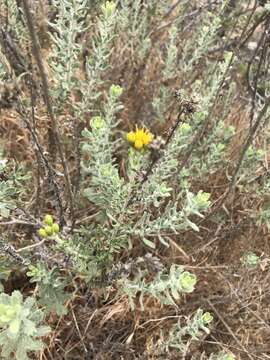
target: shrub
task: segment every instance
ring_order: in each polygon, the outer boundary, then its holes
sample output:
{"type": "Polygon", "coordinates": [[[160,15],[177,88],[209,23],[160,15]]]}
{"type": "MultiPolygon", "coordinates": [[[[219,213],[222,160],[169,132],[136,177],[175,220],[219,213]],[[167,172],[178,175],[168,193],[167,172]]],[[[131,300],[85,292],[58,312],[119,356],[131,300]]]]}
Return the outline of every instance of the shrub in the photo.
{"type": "MultiPolygon", "coordinates": [[[[267,131],[270,109],[267,34],[269,26],[269,8],[264,2],[256,2],[251,10],[248,2],[218,1],[199,4],[193,1],[176,2],[149,0],[120,1],[66,0],[40,3],[36,9],[27,1],[6,0],[0,7],[0,16],[6,19],[6,28],[0,28],[0,105],[3,111],[3,129],[17,141],[22,136],[5,129],[13,125],[13,116],[22,122],[30,149],[24,149],[25,160],[18,164],[6,158],[4,141],[0,164],[0,225],[3,230],[0,241],[0,249],[5,262],[1,271],[0,315],[2,356],[26,360],[28,352],[40,350],[42,342],[36,339],[48,333],[48,328],[40,326],[43,312],[49,315],[47,321],[69,321],[70,313],[84,351],[89,352],[84,343],[92,314],[83,334],[73,309],[81,311],[81,299],[88,305],[85,295],[96,291],[96,304],[101,307],[126,301],[126,313],[139,320],[126,341],[129,346],[141,319],[150,315],[149,303],[156,304],[158,311],[174,311],[180,320],[157,332],[157,357],[164,352],[191,357],[194,345],[210,334],[215,325],[212,314],[201,309],[207,303],[193,300],[195,296],[220,285],[204,278],[199,271],[210,262],[209,269],[219,267],[209,253],[202,258],[201,254],[214,243],[218,244],[215,253],[219,257],[219,240],[226,236],[229,223],[237,222],[239,214],[256,229],[269,225],[267,150],[268,135],[267,131]],[[5,293],[10,284],[9,274],[17,270],[26,275],[27,291],[35,286],[34,293],[23,301],[21,292],[5,293]],[[233,117],[239,102],[250,118],[242,124],[233,117]],[[258,35],[251,57],[249,39],[258,35]],[[9,83],[16,91],[16,96],[9,96],[9,83]],[[197,248],[199,241],[205,242],[197,248]]],[[[255,252],[244,252],[240,260],[245,267],[255,269],[261,258],[255,252]]],[[[228,351],[210,354],[210,360],[227,360],[235,358],[228,351]]],[[[102,325],[117,313],[113,311],[100,320],[102,325]]],[[[78,316],[81,321],[88,316],[78,316]]]]}

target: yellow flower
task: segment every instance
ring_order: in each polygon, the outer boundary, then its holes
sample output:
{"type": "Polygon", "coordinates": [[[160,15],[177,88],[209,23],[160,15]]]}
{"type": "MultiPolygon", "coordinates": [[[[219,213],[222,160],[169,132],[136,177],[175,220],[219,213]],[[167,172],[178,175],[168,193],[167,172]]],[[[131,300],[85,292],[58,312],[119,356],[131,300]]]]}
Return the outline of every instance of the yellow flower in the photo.
{"type": "Polygon", "coordinates": [[[136,138],[135,134],[132,130],[131,132],[127,133],[127,138],[128,142],[133,143],[135,142],[136,138]]]}
{"type": "Polygon", "coordinates": [[[144,145],[142,141],[140,139],[136,139],[138,140],[135,140],[134,147],[138,150],[142,149],[143,145],[144,145]]]}
{"type": "Polygon", "coordinates": [[[126,137],[129,143],[134,144],[132,145],[136,148],[134,149],[140,150],[145,146],[146,146],[153,140],[153,136],[148,130],[143,128],[139,129],[138,129],[136,125],[136,130],[135,132],[133,131],[127,133],[126,137]]]}
{"type": "Polygon", "coordinates": [[[142,141],[144,145],[148,145],[152,140],[153,139],[153,135],[150,133],[143,133],[141,136],[142,141]]]}
{"type": "Polygon", "coordinates": [[[46,214],[44,218],[44,224],[51,226],[53,223],[53,218],[50,214],[46,214]]]}

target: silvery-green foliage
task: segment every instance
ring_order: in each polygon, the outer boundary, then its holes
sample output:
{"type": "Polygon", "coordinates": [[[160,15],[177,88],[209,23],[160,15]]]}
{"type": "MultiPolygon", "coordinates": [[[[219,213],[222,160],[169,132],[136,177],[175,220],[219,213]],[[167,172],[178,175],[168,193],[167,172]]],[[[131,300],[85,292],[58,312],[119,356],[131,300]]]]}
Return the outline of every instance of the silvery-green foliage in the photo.
{"type": "Polygon", "coordinates": [[[72,259],[72,265],[75,272],[80,274],[80,277],[85,279],[84,280],[88,283],[98,278],[101,274],[103,264],[108,264],[112,259],[112,254],[108,250],[108,246],[106,242],[108,234],[107,229],[97,224],[93,224],[93,226],[82,227],[78,233],[69,238],[63,238],[57,242],[57,249],[60,249],[72,259]]]}
{"type": "Polygon", "coordinates": [[[113,130],[116,124],[115,114],[120,108],[117,98],[121,93],[120,88],[113,85],[110,90],[107,103],[104,108],[104,115],[92,118],[90,124],[92,130],[85,129],[82,134],[86,139],[81,150],[87,156],[82,165],[86,178],[90,177],[90,185],[84,189],[84,196],[106,213],[116,226],[107,240],[114,238],[123,239],[127,242],[127,234],[131,239],[134,235],[139,237],[149,246],[154,247],[156,242],[151,239],[159,239],[163,244],[168,245],[164,234],[176,233],[191,226],[198,232],[198,227],[188,217],[196,215],[202,217],[201,211],[206,210],[209,205],[208,198],[203,209],[200,204],[201,192],[196,195],[186,190],[181,192],[176,200],[170,201],[160,213],[158,209],[154,218],[148,208],[153,204],[157,210],[165,199],[171,195],[172,188],[167,181],[173,173],[177,165],[177,157],[179,150],[187,145],[185,141],[189,135],[190,125],[182,124],[176,132],[173,139],[168,145],[162,158],[154,169],[150,177],[138,194],[145,212],[132,224],[126,216],[124,225],[118,217],[123,211],[131,189],[135,186],[134,172],[140,170],[143,163],[132,149],[129,153],[129,167],[131,176],[128,183],[120,176],[112,154],[116,144],[112,139],[113,130]],[[180,210],[178,202],[182,203],[180,210]]]}
{"type": "Polygon", "coordinates": [[[208,360],[235,360],[236,358],[234,354],[230,352],[222,351],[216,354],[211,354],[208,360]]]}
{"type": "Polygon", "coordinates": [[[260,261],[260,257],[255,254],[254,252],[250,251],[249,251],[244,254],[243,255],[240,259],[241,262],[244,267],[252,269],[256,268],[260,261]]]}
{"type": "Polygon", "coordinates": [[[92,233],[92,237],[96,237],[97,241],[91,240],[91,247],[94,252],[99,254],[95,260],[90,254],[91,261],[84,263],[84,269],[89,268],[91,273],[98,272],[98,270],[90,270],[96,268],[97,258],[99,258],[101,263],[104,261],[110,261],[112,254],[120,249],[123,245],[127,245],[129,240],[127,235],[132,227],[128,219],[123,222],[123,217],[126,211],[126,204],[130,194],[132,186],[132,182],[128,183],[120,176],[118,167],[116,163],[113,155],[122,139],[114,140],[115,128],[118,123],[116,116],[117,112],[123,108],[119,100],[122,93],[122,88],[117,85],[112,85],[109,90],[102,115],[93,117],[90,121],[90,125],[91,129],[85,129],[82,133],[84,140],[82,147],[82,152],[83,156],[82,167],[84,178],[84,185],[83,195],[90,201],[98,207],[99,215],[96,219],[101,225],[97,224],[92,233]],[[113,224],[112,228],[109,223],[113,224]]]}
{"type": "Polygon", "coordinates": [[[118,86],[112,85],[109,92],[107,102],[104,107],[104,112],[103,116],[93,117],[90,122],[91,131],[85,128],[82,134],[86,140],[82,148],[82,152],[89,155],[89,159],[82,163],[83,170],[90,180],[90,184],[84,190],[84,196],[89,200],[98,206],[102,210],[106,211],[107,215],[113,217],[118,216],[121,212],[127,196],[127,188],[123,180],[120,176],[116,165],[113,158],[113,151],[118,143],[112,140],[113,131],[117,123],[115,115],[122,107],[118,99],[123,90],[118,86]]]}
{"type": "Polygon", "coordinates": [[[0,50],[0,81],[3,81],[5,79],[6,75],[6,69],[4,65],[5,58],[2,52],[0,50]]]}
{"type": "Polygon", "coordinates": [[[146,272],[140,272],[138,276],[133,280],[126,279],[122,281],[121,288],[122,286],[121,292],[128,296],[130,305],[133,310],[136,306],[134,301],[139,293],[139,300],[142,310],[144,310],[144,306],[143,304],[145,296],[151,296],[158,300],[163,304],[170,305],[175,305],[175,301],[177,301],[182,293],[189,293],[193,291],[197,280],[195,275],[185,270],[182,266],[172,265],[168,274],[165,270],[159,272],[152,281],[146,282],[145,278],[146,272]]]}
{"type": "Polygon", "coordinates": [[[176,26],[172,26],[170,29],[169,34],[169,42],[167,46],[166,47],[167,54],[165,62],[165,65],[162,73],[164,78],[167,79],[175,76],[175,65],[176,67],[178,49],[176,45],[176,41],[178,32],[178,28],[176,26]]]}
{"type": "Polygon", "coordinates": [[[63,281],[60,277],[59,270],[55,268],[48,270],[46,266],[40,262],[35,265],[30,265],[27,275],[30,279],[30,282],[38,283],[38,295],[40,304],[45,307],[46,312],[54,312],[58,315],[66,314],[67,310],[64,305],[64,302],[67,300],[68,296],[64,291],[66,284],[66,280],[63,281]]]}
{"type": "Polygon", "coordinates": [[[19,194],[25,190],[22,185],[25,180],[27,180],[28,176],[22,173],[22,169],[13,169],[12,164],[8,167],[8,160],[0,158],[0,173],[1,177],[0,184],[0,217],[7,217],[10,215],[10,211],[16,207],[16,205],[19,201],[19,194]]]}
{"type": "Polygon", "coordinates": [[[115,27],[118,17],[118,12],[116,8],[116,4],[112,1],[106,1],[101,7],[101,13],[97,21],[96,28],[96,34],[93,39],[90,54],[86,59],[85,66],[87,77],[86,81],[81,83],[80,87],[83,95],[83,98],[80,106],[81,110],[88,110],[93,101],[97,100],[101,94],[100,87],[104,84],[103,73],[111,67],[109,60],[113,49],[113,42],[116,36],[115,27]]]}
{"type": "MultiPolygon", "coordinates": [[[[108,233],[105,228],[97,224],[91,227],[89,226],[85,229],[81,228],[80,232],[72,236],[64,236],[58,235],[54,236],[55,246],[53,247],[55,251],[63,253],[70,259],[70,269],[79,274],[81,278],[84,278],[87,283],[101,275],[102,264],[107,264],[112,260],[105,238],[107,240],[108,233]]],[[[113,246],[113,250],[115,250],[115,246],[113,246]]]]}
{"type": "MultiPolygon", "coordinates": [[[[224,57],[224,61],[214,65],[209,63],[209,68],[203,76],[204,80],[198,80],[192,85],[193,89],[194,98],[199,100],[196,109],[189,124],[190,126],[189,132],[191,134],[197,131],[198,127],[202,126],[208,119],[211,115],[211,125],[207,131],[202,137],[194,150],[189,163],[188,171],[192,178],[199,178],[216,171],[218,167],[226,165],[225,153],[234,133],[234,128],[225,124],[223,120],[227,114],[234,91],[234,86],[230,85],[229,89],[222,98],[223,102],[219,104],[220,110],[218,115],[211,113],[212,106],[216,100],[216,95],[226,73],[233,59],[233,53],[226,53],[224,57]],[[200,96],[202,92],[204,96],[200,96]]],[[[193,140],[193,137],[188,138],[193,140]]]]}
{"type": "Polygon", "coordinates": [[[145,8],[140,0],[135,0],[131,2],[128,0],[121,0],[121,10],[119,13],[119,21],[118,25],[119,29],[119,33],[122,33],[125,37],[127,42],[126,47],[131,51],[131,55],[134,60],[143,58],[147,51],[151,45],[151,41],[148,36],[149,24],[149,12],[146,10],[154,6],[153,1],[149,1],[145,8]]]}
{"type": "Polygon", "coordinates": [[[38,338],[45,335],[50,331],[50,327],[39,325],[43,320],[43,312],[36,306],[34,298],[28,297],[24,302],[22,294],[18,291],[14,291],[11,295],[3,294],[5,293],[0,294],[0,344],[2,349],[1,356],[6,359],[11,359],[12,353],[15,359],[20,360],[29,360],[27,353],[31,351],[36,351],[42,349],[42,342],[38,338]]]}
{"type": "Polygon", "coordinates": [[[180,199],[181,195],[179,195],[179,200],[182,200],[182,207],[178,210],[178,201],[169,201],[168,203],[159,215],[153,220],[151,213],[145,212],[138,221],[136,225],[133,229],[134,234],[137,234],[142,239],[144,243],[151,247],[155,248],[155,243],[149,239],[154,238],[158,238],[159,241],[166,246],[169,245],[166,239],[169,235],[176,234],[181,230],[191,228],[196,231],[200,231],[198,227],[194,222],[189,219],[192,215],[203,217],[201,212],[207,209],[210,204],[209,198],[210,194],[199,191],[196,195],[187,190],[183,192],[183,198],[180,199]]]}
{"type": "Polygon", "coordinates": [[[210,174],[216,170],[216,164],[219,165],[224,161],[225,163],[224,155],[225,151],[228,147],[228,144],[234,134],[234,127],[226,125],[222,120],[220,121],[216,120],[216,125],[214,125],[212,131],[207,140],[208,146],[208,152],[206,160],[204,164],[205,171],[201,165],[201,171],[210,174]]]}
{"type": "Polygon", "coordinates": [[[189,73],[198,62],[207,52],[215,42],[217,33],[221,25],[222,17],[225,8],[227,4],[228,0],[223,0],[219,6],[218,14],[214,14],[210,12],[207,13],[203,12],[201,22],[198,26],[198,30],[194,32],[194,36],[188,40],[184,47],[183,52],[183,56],[181,60],[182,69],[185,73],[189,73]]]}
{"type": "Polygon", "coordinates": [[[128,150],[127,167],[126,165],[127,170],[127,174],[128,176],[129,182],[135,183],[135,179],[140,169],[142,169],[147,157],[143,155],[132,147],[131,146],[128,150]]]}
{"type": "Polygon", "coordinates": [[[185,354],[190,346],[191,342],[194,340],[199,340],[201,336],[205,333],[209,334],[210,332],[208,325],[212,322],[213,318],[209,312],[205,312],[204,313],[202,309],[198,309],[195,314],[191,317],[186,319],[185,325],[183,325],[179,322],[171,327],[168,335],[166,336],[161,332],[161,339],[159,343],[159,348],[164,351],[169,351],[170,347],[171,348],[177,349],[181,354],[185,354]]]}
{"type": "Polygon", "coordinates": [[[191,160],[189,168],[190,174],[192,174],[193,178],[199,178],[215,173],[218,168],[223,167],[229,163],[229,160],[227,160],[225,155],[228,148],[230,142],[234,134],[234,126],[227,126],[223,121],[218,118],[216,119],[214,118],[213,122],[213,126],[206,136],[202,140],[199,147],[194,151],[194,155],[191,160]]]}
{"type": "Polygon", "coordinates": [[[27,37],[27,29],[26,29],[23,17],[23,13],[22,8],[18,6],[18,4],[16,0],[6,0],[2,2],[4,7],[5,4],[6,9],[1,9],[1,3],[0,6],[0,12],[2,12],[2,14],[5,14],[5,11],[8,11],[8,15],[7,30],[11,32],[11,33],[15,35],[15,39],[21,43],[25,41],[27,37]]]}
{"type": "Polygon", "coordinates": [[[180,152],[184,150],[187,146],[190,138],[192,134],[191,131],[191,126],[186,123],[179,126],[174,135],[172,139],[169,143],[165,150],[163,150],[162,155],[157,164],[154,168],[148,182],[144,184],[143,189],[143,204],[146,209],[152,202],[155,207],[159,207],[163,200],[165,198],[169,197],[172,191],[172,188],[169,181],[170,177],[174,174],[178,164],[178,160],[177,158],[180,152]]]}
{"type": "MultiPolygon", "coordinates": [[[[170,178],[175,172],[177,169],[179,154],[184,152],[193,137],[192,135],[198,126],[204,122],[207,118],[216,96],[217,91],[220,85],[224,75],[231,61],[232,53],[227,53],[223,62],[218,64],[216,70],[208,80],[207,86],[201,81],[197,81],[192,88],[195,95],[195,100],[198,96],[200,100],[193,116],[189,123],[184,123],[180,125],[164,152],[156,167],[153,170],[151,177],[151,182],[146,183],[144,186],[144,204],[147,206],[151,201],[158,206],[161,198],[168,196],[168,191],[165,192],[158,189],[164,189],[165,184],[168,189],[171,188],[169,184],[166,184],[166,179],[170,178]],[[205,89],[203,97],[199,96],[199,93],[205,89]]],[[[212,146],[212,151],[208,154],[212,159],[208,161],[210,169],[213,162],[217,163],[217,157],[221,158],[220,156],[224,151],[229,138],[227,130],[223,127],[223,132],[218,129],[216,131],[221,133],[215,141],[216,147],[212,146]],[[224,142],[224,146],[221,143],[224,142]]],[[[199,152],[198,157],[193,156],[191,160],[195,165],[198,170],[201,156],[199,152]]],[[[206,135],[202,142],[206,142],[208,138],[206,135]]],[[[213,138],[209,144],[213,144],[213,138]]],[[[215,126],[216,128],[218,125],[218,120],[215,126]]],[[[230,136],[232,133],[232,129],[230,129],[230,136]]],[[[193,165],[192,162],[190,168],[192,169],[193,165]]]]}
{"type": "MultiPolygon", "coordinates": [[[[14,188],[12,183],[7,179],[7,180],[1,180],[0,183],[0,215],[3,217],[8,217],[10,213],[10,209],[11,211],[15,206],[15,200],[13,196],[16,194],[16,190],[14,193],[14,188]]],[[[3,159],[1,160],[0,161],[0,174],[3,174],[6,166],[7,160],[3,159]]]]}
{"type": "Polygon", "coordinates": [[[54,90],[54,94],[56,98],[60,103],[64,103],[69,95],[76,85],[77,81],[76,74],[80,66],[79,56],[82,52],[82,46],[80,42],[78,42],[77,38],[86,28],[84,20],[86,13],[87,0],[57,0],[53,2],[56,7],[58,12],[55,23],[49,23],[51,27],[55,30],[51,36],[53,44],[51,53],[50,54],[50,63],[53,73],[53,77],[55,85],[54,90]]]}
{"type": "Polygon", "coordinates": [[[250,180],[251,182],[251,174],[254,174],[253,178],[256,178],[256,170],[263,165],[265,158],[266,154],[266,150],[265,150],[261,148],[257,148],[253,145],[252,145],[247,149],[241,168],[241,172],[238,176],[238,180],[237,181],[240,187],[245,186],[250,180]]]}
{"type": "MultiPolygon", "coordinates": [[[[154,247],[154,243],[151,239],[158,238],[164,245],[168,245],[164,235],[172,234],[191,227],[197,231],[199,230],[195,223],[189,220],[189,216],[196,215],[202,217],[201,211],[206,210],[211,203],[207,201],[204,208],[198,203],[201,193],[195,195],[188,191],[188,183],[179,194],[176,200],[169,201],[167,205],[159,210],[164,200],[171,196],[173,189],[169,180],[175,171],[178,163],[177,158],[179,152],[187,146],[191,132],[191,126],[185,122],[177,130],[172,140],[165,149],[162,157],[154,168],[148,180],[144,185],[142,189],[142,194],[138,194],[145,211],[132,229],[132,233],[137,235],[149,246],[154,247]],[[152,213],[146,210],[152,203],[157,210],[154,219],[152,213]],[[179,208],[179,201],[181,205],[179,208]]],[[[133,156],[132,151],[129,156],[133,156]]]]}
{"type": "MultiPolygon", "coordinates": [[[[164,81],[176,77],[178,73],[177,68],[177,59],[178,49],[176,43],[177,38],[178,30],[177,26],[172,26],[170,29],[168,37],[169,37],[168,43],[166,46],[166,56],[164,60],[164,67],[161,73],[161,79],[164,81]]],[[[171,99],[171,92],[169,88],[161,84],[158,88],[158,94],[154,98],[152,104],[159,121],[162,121],[166,115],[166,112],[168,104],[171,99]]]]}
{"type": "MultiPolygon", "coordinates": [[[[224,55],[223,61],[219,61],[217,64],[209,63],[206,70],[203,74],[203,79],[195,81],[192,85],[192,92],[195,99],[200,99],[196,111],[193,116],[193,121],[197,124],[201,124],[207,117],[213,105],[216,100],[216,96],[219,89],[222,83],[224,83],[224,77],[230,66],[232,66],[234,62],[234,56],[232,52],[226,52],[224,55]],[[201,96],[202,92],[204,96],[201,96]]],[[[231,91],[226,93],[226,97],[231,96],[231,91]]]]}
{"type": "Polygon", "coordinates": [[[168,98],[169,100],[171,96],[171,92],[169,88],[163,85],[160,85],[160,87],[158,87],[158,92],[153,99],[152,103],[154,111],[158,121],[160,122],[164,121],[164,115],[166,111],[166,109],[168,105],[168,98]]]}
{"type": "Polygon", "coordinates": [[[159,27],[160,23],[155,24],[155,21],[167,11],[171,4],[168,0],[159,1],[151,0],[144,2],[137,0],[132,1],[128,0],[119,0],[119,7],[120,9],[118,18],[119,20],[117,25],[119,36],[122,38],[125,45],[123,50],[127,50],[130,57],[131,62],[136,63],[145,59],[145,57],[151,49],[153,45],[151,39],[150,34],[156,24],[159,27]]]}

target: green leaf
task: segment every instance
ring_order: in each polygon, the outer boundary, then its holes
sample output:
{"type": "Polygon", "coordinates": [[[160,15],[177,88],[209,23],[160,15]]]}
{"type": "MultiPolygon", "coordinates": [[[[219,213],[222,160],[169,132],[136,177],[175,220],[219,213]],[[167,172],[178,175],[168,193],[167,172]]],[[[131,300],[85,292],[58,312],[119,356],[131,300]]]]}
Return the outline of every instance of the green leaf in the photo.
{"type": "Polygon", "coordinates": [[[4,218],[8,218],[10,214],[10,210],[8,209],[4,203],[0,203],[0,216],[2,216],[4,218]]]}
{"type": "Polygon", "coordinates": [[[194,231],[199,232],[199,227],[194,223],[187,218],[185,220],[186,222],[194,231]]]}
{"type": "Polygon", "coordinates": [[[153,249],[155,249],[155,244],[151,241],[147,239],[144,237],[143,236],[142,240],[144,243],[146,245],[152,248],[153,249]]]}
{"type": "Polygon", "coordinates": [[[159,240],[164,246],[169,247],[169,245],[159,233],[158,238],[159,240]]]}
{"type": "Polygon", "coordinates": [[[43,317],[42,311],[36,307],[35,299],[28,297],[24,302],[22,295],[19,291],[15,291],[10,295],[4,294],[0,294],[0,319],[1,323],[0,342],[2,349],[1,354],[3,358],[11,359],[10,354],[14,354],[16,360],[28,360],[27,352],[32,351],[36,351],[42,349],[42,342],[37,338],[41,335],[47,334],[49,328],[44,326],[38,327],[43,317]]]}

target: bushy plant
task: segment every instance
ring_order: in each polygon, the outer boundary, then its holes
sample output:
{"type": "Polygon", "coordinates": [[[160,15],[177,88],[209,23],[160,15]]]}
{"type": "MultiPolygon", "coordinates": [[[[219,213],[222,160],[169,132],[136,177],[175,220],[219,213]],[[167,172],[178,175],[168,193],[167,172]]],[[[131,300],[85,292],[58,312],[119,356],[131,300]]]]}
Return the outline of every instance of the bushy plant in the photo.
{"type": "Polygon", "coordinates": [[[67,310],[64,305],[64,302],[67,300],[68,296],[64,291],[65,286],[65,282],[61,281],[58,271],[56,267],[48,271],[43,264],[38,263],[36,266],[30,265],[28,270],[27,275],[30,279],[30,282],[38,284],[38,289],[39,303],[45,308],[46,312],[54,312],[58,315],[66,314],[67,310]]]}
{"type": "Polygon", "coordinates": [[[0,294],[0,326],[1,330],[0,334],[1,356],[4,358],[10,359],[13,354],[16,360],[29,360],[27,353],[31,351],[36,351],[42,349],[42,342],[37,338],[39,338],[45,335],[50,331],[50,327],[40,325],[43,319],[43,312],[36,307],[34,298],[28,297],[24,302],[22,294],[18,291],[14,291],[11,296],[4,293],[0,294]]]}
{"type": "Polygon", "coordinates": [[[182,354],[186,354],[190,345],[192,341],[197,340],[203,335],[203,333],[210,334],[209,326],[213,320],[213,316],[208,312],[204,312],[199,308],[193,316],[186,320],[186,324],[184,326],[179,323],[173,326],[172,327],[167,337],[162,336],[162,341],[160,341],[160,351],[164,350],[169,351],[169,348],[174,348],[178,350],[182,354]]]}
{"type": "MultiPolygon", "coordinates": [[[[197,258],[196,242],[207,240],[206,248],[213,243],[206,238],[213,232],[217,243],[227,223],[243,212],[259,226],[270,226],[270,213],[267,199],[250,215],[240,202],[234,207],[233,201],[254,191],[254,199],[266,198],[270,188],[267,176],[267,125],[269,117],[268,79],[266,54],[267,33],[258,40],[258,48],[246,65],[246,45],[255,30],[269,27],[268,7],[255,2],[254,12],[245,1],[237,3],[225,0],[200,4],[190,1],[177,2],[149,0],[120,1],[58,0],[34,6],[27,1],[6,0],[0,7],[0,16],[5,18],[6,28],[0,28],[0,80],[16,80],[15,64],[20,60],[16,45],[21,45],[28,54],[29,66],[24,68],[20,78],[22,85],[14,104],[14,111],[21,119],[29,135],[30,152],[27,156],[27,167],[35,156],[37,167],[32,173],[36,188],[32,195],[25,169],[0,157],[0,216],[5,235],[0,240],[0,250],[10,260],[0,273],[1,280],[9,282],[7,268],[13,269],[13,261],[26,274],[30,283],[36,285],[34,295],[46,313],[55,313],[65,320],[69,315],[66,300],[71,299],[70,288],[93,290],[98,284],[102,289],[96,297],[105,302],[114,294],[111,303],[124,298],[132,315],[148,316],[146,303],[149,298],[163,310],[182,312],[178,323],[159,333],[158,352],[178,351],[184,357],[194,342],[209,334],[213,318],[210,313],[194,307],[191,314],[185,314],[185,307],[178,309],[180,300],[194,296],[202,277],[185,266],[184,259],[200,269],[212,257],[197,258]],[[250,117],[248,126],[231,121],[235,104],[240,99],[247,106],[250,117]],[[49,36],[46,50],[41,47],[42,30],[38,21],[41,10],[48,16],[45,38],[49,36]],[[239,153],[231,155],[231,145],[240,133],[245,139],[239,153]],[[242,67],[250,98],[246,93],[239,95],[243,79],[234,74],[242,67]],[[191,251],[187,255],[181,245],[191,251]],[[258,175],[262,186],[257,187],[258,175]],[[262,138],[256,143],[258,132],[262,138]]],[[[0,293],[0,315],[2,356],[8,358],[11,354],[22,360],[27,358],[27,352],[41,349],[41,342],[35,339],[46,334],[49,329],[38,326],[42,319],[43,310],[38,310],[32,296],[23,301],[21,292],[15,291],[10,295],[0,293]]],[[[240,261],[246,268],[255,268],[260,259],[255,252],[244,253],[240,261]]],[[[231,353],[221,352],[210,356],[209,360],[227,360],[235,358],[231,353]]],[[[72,308],[72,314],[82,345],[84,339],[72,308]]],[[[129,345],[138,325],[125,343],[129,345]]],[[[13,114],[4,113],[4,119],[12,118],[13,114]]],[[[0,91],[0,106],[5,94],[0,91]]]]}
{"type": "Polygon", "coordinates": [[[9,164],[7,160],[2,158],[0,161],[0,216],[4,218],[9,217],[11,210],[14,209],[19,202],[19,197],[21,193],[25,192],[23,185],[28,178],[29,180],[29,175],[25,174],[22,168],[17,168],[17,170],[15,165],[9,164]]]}
{"type": "Polygon", "coordinates": [[[126,280],[123,282],[122,289],[123,293],[127,294],[129,299],[130,304],[133,309],[135,308],[134,300],[139,292],[139,300],[142,310],[144,309],[143,305],[145,296],[151,296],[159,300],[162,304],[173,305],[179,298],[181,293],[189,293],[193,292],[195,285],[197,280],[195,275],[187,271],[184,271],[183,267],[174,265],[172,265],[168,274],[165,272],[160,271],[152,281],[148,283],[145,280],[145,274],[140,273],[136,279],[132,280],[126,280]]]}
{"type": "Polygon", "coordinates": [[[85,30],[86,26],[84,20],[86,16],[87,4],[87,0],[72,1],[66,0],[58,0],[53,3],[57,12],[57,19],[53,23],[49,21],[49,25],[55,30],[51,36],[53,43],[50,55],[50,63],[53,74],[53,78],[55,83],[54,90],[54,96],[60,104],[64,104],[68,99],[71,93],[77,86],[77,73],[80,67],[79,57],[82,53],[82,45],[77,41],[77,37],[85,30]]]}

